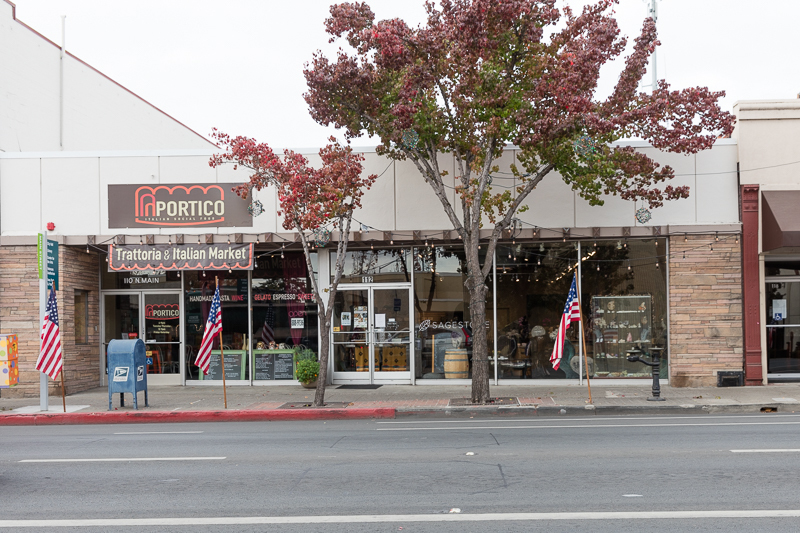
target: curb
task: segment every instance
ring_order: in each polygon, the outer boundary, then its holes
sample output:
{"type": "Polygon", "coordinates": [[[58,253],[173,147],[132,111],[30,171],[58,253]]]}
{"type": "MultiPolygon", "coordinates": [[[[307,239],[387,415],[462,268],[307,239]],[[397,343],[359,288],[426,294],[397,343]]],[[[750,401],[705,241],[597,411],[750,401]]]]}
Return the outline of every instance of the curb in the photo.
{"type": "Polygon", "coordinates": [[[195,411],[173,412],[163,411],[141,412],[106,412],[51,414],[12,414],[0,416],[0,426],[82,425],[95,424],[171,423],[210,422],[290,421],[315,420],[366,419],[380,419],[395,418],[395,408],[356,408],[330,409],[307,408],[297,409],[244,410],[234,411],[195,411]]]}

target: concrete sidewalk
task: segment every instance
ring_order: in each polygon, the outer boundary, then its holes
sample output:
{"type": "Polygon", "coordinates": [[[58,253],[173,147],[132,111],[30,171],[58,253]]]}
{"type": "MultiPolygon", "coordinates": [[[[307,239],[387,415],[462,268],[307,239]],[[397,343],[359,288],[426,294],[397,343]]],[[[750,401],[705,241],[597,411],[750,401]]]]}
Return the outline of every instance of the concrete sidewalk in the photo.
{"type": "Polygon", "coordinates": [[[228,410],[224,409],[222,388],[214,386],[150,387],[148,408],[144,406],[144,394],[139,392],[139,409],[134,411],[130,394],[125,394],[125,407],[120,407],[118,394],[113,395],[113,411],[108,411],[108,393],[105,387],[67,396],[67,413],[63,413],[61,397],[51,397],[49,412],[40,412],[38,398],[0,398],[0,425],[145,422],[170,421],[281,420],[341,418],[393,418],[403,416],[537,416],[637,414],[684,414],[770,412],[800,413],[800,384],[783,384],[758,387],[704,388],[682,388],[662,387],[663,402],[646,401],[651,394],[650,386],[632,385],[605,385],[597,380],[592,386],[593,402],[589,405],[586,387],[549,383],[493,386],[490,394],[499,401],[487,406],[464,405],[470,394],[470,386],[430,386],[386,385],[373,389],[353,388],[346,386],[329,386],[326,392],[326,408],[310,408],[315,392],[295,385],[255,386],[232,386],[227,388],[228,410]]]}

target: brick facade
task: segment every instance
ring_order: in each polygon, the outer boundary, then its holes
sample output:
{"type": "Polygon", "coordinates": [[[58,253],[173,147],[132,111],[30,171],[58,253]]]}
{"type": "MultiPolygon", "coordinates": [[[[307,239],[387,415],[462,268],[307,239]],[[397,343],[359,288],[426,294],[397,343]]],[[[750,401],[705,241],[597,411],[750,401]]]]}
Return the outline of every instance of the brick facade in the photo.
{"type": "Polygon", "coordinates": [[[735,237],[730,235],[720,236],[718,242],[712,234],[699,236],[674,236],[670,238],[670,268],[669,275],[670,319],[670,385],[675,386],[712,386],[716,384],[718,371],[743,370],[742,282],[741,273],[741,246],[735,237]]]}
{"type": "MultiPolygon", "coordinates": [[[[98,254],[94,253],[87,254],[85,249],[59,246],[60,289],[57,293],[62,343],[65,360],[65,378],[67,394],[77,392],[98,386],[100,382],[99,357],[99,280],[98,254]],[[74,293],[76,289],[88,291],[89,300],[88,343],[83,345],[75,345],[74,316],[74,293]]],[[[1,246],[0,251],[0,332],[19,335],[19,352],[20,380],[16,387],[0,391],[3,397],[38,396],[40,373],[34,369],[39,349],[39,284],[36,265],[36,246],[1,246]]],[[[49,395],[59,396],[60,392],[60,377],[58,382],[50,381],[49,395]]]]}

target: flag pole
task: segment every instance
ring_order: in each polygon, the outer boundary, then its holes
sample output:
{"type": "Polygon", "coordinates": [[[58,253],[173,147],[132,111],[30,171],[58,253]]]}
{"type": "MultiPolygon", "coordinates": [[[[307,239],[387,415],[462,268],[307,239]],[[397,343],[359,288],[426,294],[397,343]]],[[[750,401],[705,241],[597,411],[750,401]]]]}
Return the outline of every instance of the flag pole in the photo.
{"type": "MultiPolygon", "coordinates": [[[[221,328],[220,327],[219,335],[220,351],[222,375],[223,386],[224,408],[227,409],[226,381],[225,378],[224,353],[222,334],[221,328]]],[[[216,289],[219,290],[219,283],[218,276],[215,276],[216,289]]],[[[221,301],[220,304],[221,307],[221,301]]]]}
{"type": "Polygon", "coordinates": [[[586,349],[587,346],[586,341],[585,330],[583,318],[582,306],[580,300],[582,294],[580,288],[580,282],[576,272],[575,276],[576,278],[577,290],[579,297],[579,304],[580,326],[583,342],[582,347],[584,362],[584,368],[586,375],[589,398],[589,403],[593,405],[589,375],[588,358],[587,360],[586,349]]]}
{"type": "Polygon", "coordinates": [[[65,391],[64,374],[64,356],[62,352],[62,367],[60,373],[61,377],[62,393],[62,398],[63,412],[66,413],[65,391]]]}

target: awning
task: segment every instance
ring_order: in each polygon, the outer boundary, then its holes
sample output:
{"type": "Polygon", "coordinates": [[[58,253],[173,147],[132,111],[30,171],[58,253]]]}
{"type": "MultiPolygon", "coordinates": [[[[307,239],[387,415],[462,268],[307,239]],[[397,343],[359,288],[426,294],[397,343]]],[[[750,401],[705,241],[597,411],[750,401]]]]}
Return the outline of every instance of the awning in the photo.
{"type": "Polygon", "coordinates": [[[762,233],[762,244],[764,252],[787,247],[800,247],[800,189],[791,191],[766,191],[762,192],[763,199],[762,204],[762,222],[763,226],[762,233]]]}

